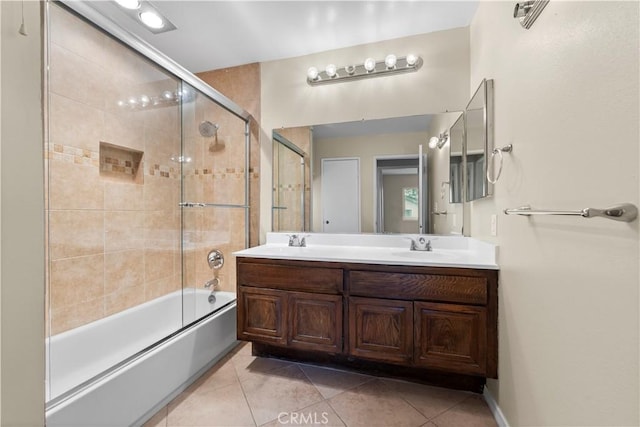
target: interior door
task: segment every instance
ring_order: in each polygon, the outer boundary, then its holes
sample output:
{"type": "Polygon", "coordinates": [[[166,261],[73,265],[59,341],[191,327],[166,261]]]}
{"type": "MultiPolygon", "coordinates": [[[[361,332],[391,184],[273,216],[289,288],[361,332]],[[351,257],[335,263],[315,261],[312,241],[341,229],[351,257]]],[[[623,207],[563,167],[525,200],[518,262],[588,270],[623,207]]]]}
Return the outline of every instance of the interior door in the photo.
{"type": "Polygon", "coordinates": [[[333,159],[322,159],[321,168],[321,192],[322,214],[322,231],[337,233],[356,233],[360,232],[360,177],[359,171],[360,167],[358,158],[335,158],[333,159]]]}

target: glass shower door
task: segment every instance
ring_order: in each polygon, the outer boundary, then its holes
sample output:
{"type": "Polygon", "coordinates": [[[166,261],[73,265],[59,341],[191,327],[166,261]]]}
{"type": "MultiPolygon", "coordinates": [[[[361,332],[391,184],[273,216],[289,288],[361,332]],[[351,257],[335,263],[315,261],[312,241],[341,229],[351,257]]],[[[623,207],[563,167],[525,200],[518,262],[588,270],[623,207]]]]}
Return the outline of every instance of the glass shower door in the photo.
{"type": "Polygon", "coordinates": [[[248,173],[246,166],[248,153],[246,149],[245,122],[216,103],[211,99],[183,82],[182,91],[183,98],[182,111],[183,149],[180,161],[182,173],[182,205],[183,247],[183,318],[186,325],[218,309],[228,296],[223,293],[235,293],[235,260],[232,252],[246,248],[248,203],[247,188],[248,173]],[[217,269],[211,269],[207,256],[213,251],[218,251],[224,258],[224,263],[217,269]]]}
{"type": "Polygon", "coordinates": [[[181,149],[181,127],[179,97],[180,80],[54,3],[49,3],[47,77],[47,134],[46,155],[47,281],[47,402],[57,398],[82,383],[100,374],[182,327],[180,244],[180,174],[170,158],[181,149]],[[139,314],[152,312],[163,303],[159,319],[139,314]],[[88,49],[78,40],[90,40],[96,48],[88,49]]]}
{"type": "Polygon", "coordinates": [[[305,171],[304,152],[294,144],[274,131],[273,160],[273,175],[272,214],[273,222],[272,227],[273,231],[304,231],[305,221],[305,171]]]}

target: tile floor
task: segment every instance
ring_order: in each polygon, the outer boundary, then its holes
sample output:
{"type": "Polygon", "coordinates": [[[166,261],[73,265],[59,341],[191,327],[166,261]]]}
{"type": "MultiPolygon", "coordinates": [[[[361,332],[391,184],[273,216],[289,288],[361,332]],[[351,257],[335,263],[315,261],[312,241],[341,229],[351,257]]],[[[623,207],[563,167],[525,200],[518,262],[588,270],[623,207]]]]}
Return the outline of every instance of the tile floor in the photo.
{"type": "Polygon", "coordinates": [[[155,415],[143,427],[204,426],[297,426],[301,425],[367,427],[377,426],[392,427],[398,426],[435,427],[497,426],[482,396],[467,392],[451,390],[308,365],[252,356],[250,344],[244,342],[155,415]]]}

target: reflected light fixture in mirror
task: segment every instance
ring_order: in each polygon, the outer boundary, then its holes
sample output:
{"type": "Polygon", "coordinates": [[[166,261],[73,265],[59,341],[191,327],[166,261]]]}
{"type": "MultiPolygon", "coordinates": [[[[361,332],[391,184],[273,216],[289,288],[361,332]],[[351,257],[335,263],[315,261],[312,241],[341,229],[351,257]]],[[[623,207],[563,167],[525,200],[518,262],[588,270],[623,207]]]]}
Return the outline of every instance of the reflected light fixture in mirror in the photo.
{"type": "Polygon", "coordinates": [[[437,137],[435,136],[430,138],[428,146],[433,149],[436,148],[440,149],[447,143],[448,139],[448,134],[446,133],[442,133],[437,137]]]}
{"type": "Polygon", "coordinates": [[[325,71],[319,71],[317,67],[313,66],[307,70],[307,84],[314,86],[329,83],[333,83],[394,74],[398,73],[415,72],[422,66],[423,62],[421,58],[414,54],[409,54],[405,57],[398,57],[393,54],[388,54],[384,60],[378,61],[372,58],[368,58],[361,64],[352,64],[338,67],[332,63],[326,66],[325,71]]]}

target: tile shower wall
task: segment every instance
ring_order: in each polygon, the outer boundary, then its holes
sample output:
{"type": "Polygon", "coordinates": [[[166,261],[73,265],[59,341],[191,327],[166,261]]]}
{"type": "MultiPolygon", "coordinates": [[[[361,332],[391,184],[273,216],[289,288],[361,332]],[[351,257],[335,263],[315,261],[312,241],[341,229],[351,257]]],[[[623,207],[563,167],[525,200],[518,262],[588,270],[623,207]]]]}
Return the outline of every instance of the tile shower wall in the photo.
{"type": "MultiPolygon", "coordinates": [[[[244,192],[240,193],[240,188],[244,183],[240,176],[240,171],[244,174],[245,158],[244,128],[237,129],[245,124],[229,113],[216,106],[208,106],[209,110],[198,108],[204,114],[195,113],[196,130],[200,120],[208,120],[219,125],[218,138],[200,138],[204,152],[202,170],[212,168],[215,173],[207,172],[211,175],[198,175],[204,192],[209,188],[213,188],[213,203],[244,203],[244,192]],[[230,168],[230,172],[216,175],[215,170],[221,171],[217,165],[226,165],[223,169],[230,168]],[[227,139],[232,135],[236,135],[234,139],[227,139]]],[[[240,66],[198,73],[198,77],[217,90],[250,113],[250,187],[249,201],[250,209],[250,246],[259,245],[260,153],[259,141],[260,105],[260,65],[255,63],[240,66]]],[[[236,281],[235,258],[230,253],[245,247],[245,232],[244,211],[239,209],[217,208],[204,210],[200,213],[205,223],[204,230],[211,232],[217,226],[222,227],[230,233],[228,243],[219,243],[217,247],[225,253],[225,263],[220,272],[222,290],[235,291],[236,281]]],[[[206,252],[213,247],[209,245],[195,251],[188,261],[187,276],[195,273],[197,286],[211,278],[211,272],[206,262],[206,252]]]]}
{"type": "Polygon", "coordinates": [[[240,207],[228,207],[223,205],[243,206],[245,202],[245,157],[246,146],[244,134],[245,122],[220,107],[207,98],[198,94],[193,102],[183,104],[183,178],[184,201],[219,205],[221,207],[189,208],[184,209],[183,225],[184,239],[183,253],[185,264],[185,287],[202,288],[203,284],[212,278],[213,274],[207,263],[207,255],[210,250],[219,249],[225,257],[225,264],[217,273],[220,280],[220,290],[235,291],[235,263],[231,254],[235,251],[245,248],[245,209],[240,207]],[[202,125],[218,129],[209,135],[205,131],[203,136],[198,128],[202,125]]]}
{"type": "Polygon", "coordinates": [[[49,308],[48,333],[57,334],[181,288],[180,229],[180,164],[169,160],[180,153],[180,118],[177,103],[165,101],[155,108],[141,108],[143,93],[151,98],[177,92],[179,82],[91,26],[51,4],[49,104],[49,136],[45,149],[47,170],[49,267],[48,276],[49,308]]]}

